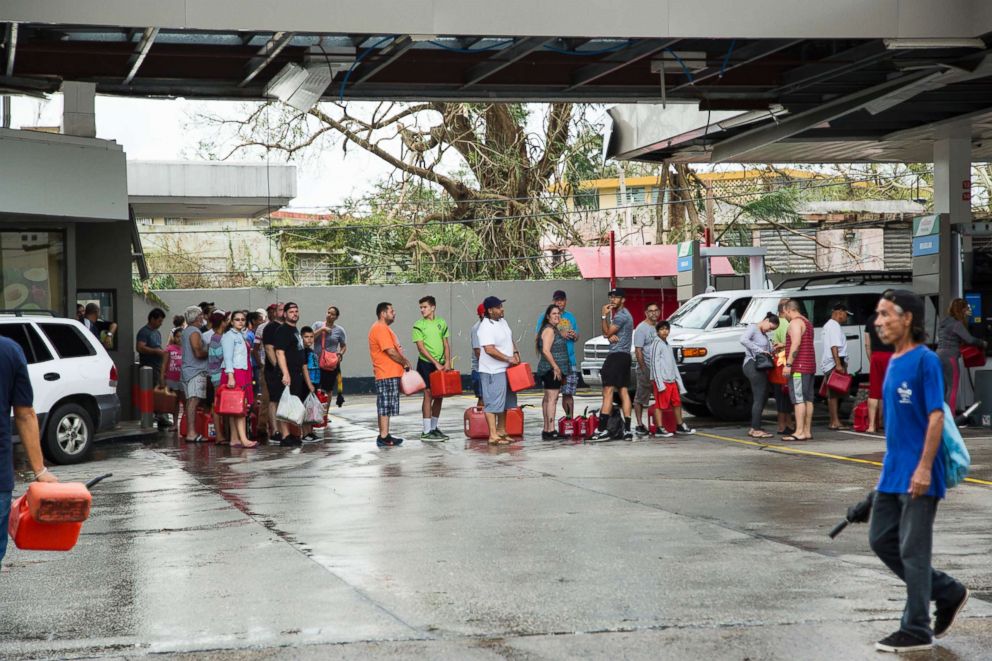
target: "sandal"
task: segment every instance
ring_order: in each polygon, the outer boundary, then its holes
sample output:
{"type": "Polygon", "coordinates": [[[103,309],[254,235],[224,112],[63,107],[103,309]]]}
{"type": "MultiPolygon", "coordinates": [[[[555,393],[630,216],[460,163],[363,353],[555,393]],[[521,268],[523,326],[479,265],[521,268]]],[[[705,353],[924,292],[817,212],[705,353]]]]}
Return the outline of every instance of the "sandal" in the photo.
{"type": "Polygon", "coordinates": [[[247,449],[255,448],[259,445],[257,441],[248,441],[243,444],[239,444],[241,445],[239,446],[247,449]]]}
{"type": "Polygon", "coordinates": [[[846,426],[842,425],[834,427],[835,426],[828,426],[828,430],[834,431],[849,430],[850,428],[846,426]]]}
{"type": "Polygon", "coordinates": [[[191,439],[185,438],[185,442],[190,443],[202,443],[206,441],[207,439],[201,435],[197,435],[195,438],[191,439]]]}
{"type": "Polygon", "coordinates": [[[804,441],[811,440],[812,437],[808,438],[800,438],[794,435],[788,435],[781,438],[782,442],[800,442],[804,441]]]}
{"type": "Polygon", "coordinates": [[[762,439],[773,438],[772,434],[760,430],[758,431],[754,431],[747,433],[751,438],[755,438],[762,439]]]}

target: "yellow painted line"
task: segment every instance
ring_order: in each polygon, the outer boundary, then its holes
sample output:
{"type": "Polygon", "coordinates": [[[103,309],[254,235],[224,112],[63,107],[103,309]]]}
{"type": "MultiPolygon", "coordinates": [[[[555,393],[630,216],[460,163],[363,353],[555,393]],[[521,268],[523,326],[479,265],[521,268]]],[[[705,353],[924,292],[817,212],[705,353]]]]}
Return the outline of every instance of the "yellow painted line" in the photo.
{"type": "MultiPolygon", "coordinates": [[[[697,432],[696,435],[718,440],[765,449],[771,449],[786,453],[823,458],[881,467],[881,462],[810,450],[790,446],[752,441],[703,432],[697,432]]],[[[965,478],[965,482],[987,486],[992,486],[992,482],[975,478],[965,478]]]]}

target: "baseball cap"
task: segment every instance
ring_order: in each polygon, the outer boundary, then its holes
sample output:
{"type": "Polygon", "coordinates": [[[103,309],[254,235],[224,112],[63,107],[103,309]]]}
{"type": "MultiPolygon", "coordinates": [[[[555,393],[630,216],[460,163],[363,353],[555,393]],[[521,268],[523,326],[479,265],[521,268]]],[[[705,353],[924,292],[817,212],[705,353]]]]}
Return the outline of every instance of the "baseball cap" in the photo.
{"type": "Polygon", "coordinates": [[[265,316],[267,312],[267,310],[262,308],[260,308],[255,311],[255,312],[263,316],[265,316]]]}
{"type": "Polygon", "coordinates": [[[610,296],[625,297],[625,293],[624,289],[620,288],[614,288],[609,291],[608,294],[610,296]]]}
{"type": "Polygon", "coordinates": [[[485,314],[486,308],[484,304],[480,303],[477,308],[477,315],[482,316],[486,315],[485,314]]]}
{"type": "Polygon", "coordinates": [[[213,302],[201,301],[198,305],[201,309],[205,307],[212,307],[216,304],[213,302]]]}
{"type": "Polygon", "coordinates": [[[562,290],[556,290],[552,296],[552,300],[567,300],[566,292],[562,290]]]}
{"type": "Polygon", "coordinates": [[[912,291],[903,289],[891,289],[883,292],[882,297],[900,307],[904,313],[912,313],[915,322],[923,323],[924,315],[924,306],[922,298],[912,291]]]}
{"type": "Polygon", "coordinates": [[[505,301],[505,299],[501,299],[495,296],[489,296],[484,299],[482,306],[483,305],[485,309],[488,309],[498,307],[505,301]]]}
{"type": "Polygon", "coordinates": [[[269,311],[276,310],[280,307],[280,303],[271,303],[266,307],[266,311],[269,311]]]}
{"type": "Polygon", "coordinates": [[[850,313],[849,308],[842,302],[837,302],[833,304],[832,309],[834,311],[842,311],[850,313]]]}

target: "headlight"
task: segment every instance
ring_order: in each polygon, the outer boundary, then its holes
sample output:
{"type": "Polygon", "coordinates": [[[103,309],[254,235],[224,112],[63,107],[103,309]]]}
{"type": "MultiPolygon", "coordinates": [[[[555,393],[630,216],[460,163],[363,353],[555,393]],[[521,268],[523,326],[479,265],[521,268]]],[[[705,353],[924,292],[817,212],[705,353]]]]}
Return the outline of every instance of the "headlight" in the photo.
{"type": "Polygon", "coordinates": [[[701,358],[707,356],[707,349],[702,347],[684,347],[682,350],[682,354],[684,358],[701,358]]]}

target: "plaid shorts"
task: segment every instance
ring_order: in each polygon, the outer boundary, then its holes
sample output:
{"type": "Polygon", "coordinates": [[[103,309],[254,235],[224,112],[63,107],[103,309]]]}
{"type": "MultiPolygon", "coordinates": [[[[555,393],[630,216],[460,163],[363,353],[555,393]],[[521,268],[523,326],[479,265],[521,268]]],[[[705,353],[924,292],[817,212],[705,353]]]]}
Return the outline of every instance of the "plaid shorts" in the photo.
{"type": "Polygon", "coordinates": [[[399,415],[400,403],[400,377],[395,377],[375,381],[377,412],[378,416],[395,416],[399,415]]]}
{"type": "Polygon", "coordinates": [[[561,395],[573,395],[576,393],[578,381],[578,373],[574,371],[571,371],[565,375],[561,389],[561,395]]]}

